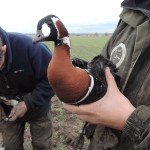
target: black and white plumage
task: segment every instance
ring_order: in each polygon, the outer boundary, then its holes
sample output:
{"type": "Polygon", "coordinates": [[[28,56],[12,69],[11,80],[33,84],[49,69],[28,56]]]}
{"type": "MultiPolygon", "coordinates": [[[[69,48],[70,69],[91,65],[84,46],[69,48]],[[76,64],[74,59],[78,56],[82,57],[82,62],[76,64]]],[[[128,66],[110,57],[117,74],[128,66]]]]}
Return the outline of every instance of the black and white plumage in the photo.
{"type": "Polygon", "coordinates": [[[70,53],[71,49],[70,47],[70,43],[69,34],[67,30],[64,25],[58,17],[54,15],[50,15],[43,18],[38,22],[37,27],[37,31],[36,35],[33,40],[33,44],[34,43],[41,41],[54,41],[55,45],[55,48],[52,59],[48,67],[48,78],[49,82],[53,89],[55,93],[61,101],[72,104],[76,104],[77,105],[90,103],[96,101],[104,96],[107,90],[107,85],[105,77],[104,71],[106,67],[109,67],[117,82],[118,84],[119,82],[119,78],[116,74],[117,70],[114,64],[110,61],[106,59],[101,55],[96,56],[91,62],[87,62],[79,59],[77,58],[72,61],[71,62],[70,53]]]}
{"type": "Polygon", "coordinates": [[[116,74],[118,70],[117,69],[115,65],[112,62],[105,58],[101,55],[97,55],[91,60],[93,61],[88,62],[84,60],[77,58],[73,58],[72,61],[73,65],[77,67],[79,67],[83,69],[87,69],[90,75],[91,74],[93,76],[94,80],[94,87],[89,95],[86,100],[86,103],[90,103],[91,101],[92,98],[94,102],[95,101],[103,97],[105,94],[107,90],[107,84],[104,71],[106,67],[109,67],[115,79],[118,86],[119,88],[120,78],[117,74],[116,74]]]}
{"type": "MultiPolygon", "coordinates": [[[[69,34],[67,30],[63,24],[57,16],[53,15],[48,15],[50,16],[47,16],[43,18],[38,22],[37,29],[36,37],[33,39],[33,43],[36,43],[40,41],[54,41],[56,45],[58,45],[62,43],[64,39],[64,37],[68,37],[69,39],[69,34]]],[[[70,44],[69,42],[68,44],[70,44]]]]}

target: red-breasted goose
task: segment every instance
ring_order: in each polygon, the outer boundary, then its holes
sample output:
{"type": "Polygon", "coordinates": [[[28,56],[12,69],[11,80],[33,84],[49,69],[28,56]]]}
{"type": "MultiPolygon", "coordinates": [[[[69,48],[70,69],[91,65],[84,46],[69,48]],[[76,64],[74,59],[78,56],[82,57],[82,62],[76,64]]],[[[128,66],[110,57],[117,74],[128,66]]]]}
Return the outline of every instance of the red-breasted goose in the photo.
{"type": "Polygon", "coordinates": [[[107,67],[109,67],[114,76],[117,81],[117,83],[119,78],[116,74],[117,70],[114,64],[110,61],[106,59],[101,55],[96,56],[91,62],[85,62],[84,67],[79,65],[82,61],[78,59],[72,61],[70,57],[71,49],[71,45],[69,37],[69,34],[66,28],[62,22],[57,16],[53,15],[48,15],[40,20],[37,25],[37,31],[36,35],[33,40],[33,44],[34,43],[41,41],[54,41],[55,47],[53,55],[48,67],[48,72],[47,70],[48,78],[49,82],[53,89],[55,93],[62,102],[73,104],[77,104],[77,105],[90,103],[95,101],[103,97],[107,90],[107,85],[105,77],[104,70],[107,67]]]}

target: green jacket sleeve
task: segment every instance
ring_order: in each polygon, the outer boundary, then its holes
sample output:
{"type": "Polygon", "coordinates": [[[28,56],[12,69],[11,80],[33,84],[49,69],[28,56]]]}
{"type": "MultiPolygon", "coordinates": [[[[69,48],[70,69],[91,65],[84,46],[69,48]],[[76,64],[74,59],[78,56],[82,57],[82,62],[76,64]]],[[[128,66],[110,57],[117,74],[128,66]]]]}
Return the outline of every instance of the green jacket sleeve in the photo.
{"type": "Polygon", "coordinates": [[[136,109],[131,115],[128,119],[124,128],[123,132],[123,136],[128,136],[131,140],[133,143],[135,150],[149,150],[150,148],[150,130],[150,107],[143,105],[140,106],[136,108],[136,109]]]}

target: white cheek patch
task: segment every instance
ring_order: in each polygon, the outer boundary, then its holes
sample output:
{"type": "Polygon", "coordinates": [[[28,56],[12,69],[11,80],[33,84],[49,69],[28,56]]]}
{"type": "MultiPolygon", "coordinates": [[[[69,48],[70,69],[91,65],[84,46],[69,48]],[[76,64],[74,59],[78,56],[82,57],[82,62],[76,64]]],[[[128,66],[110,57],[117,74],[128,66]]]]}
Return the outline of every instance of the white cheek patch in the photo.
{"type": "Polygon", "coordinates": [[[48,37],[50,35],[51,31],[51,30],[47,25],[45,22],[42,26],[42,32],[44,36],[44,37],[48,37]]]}

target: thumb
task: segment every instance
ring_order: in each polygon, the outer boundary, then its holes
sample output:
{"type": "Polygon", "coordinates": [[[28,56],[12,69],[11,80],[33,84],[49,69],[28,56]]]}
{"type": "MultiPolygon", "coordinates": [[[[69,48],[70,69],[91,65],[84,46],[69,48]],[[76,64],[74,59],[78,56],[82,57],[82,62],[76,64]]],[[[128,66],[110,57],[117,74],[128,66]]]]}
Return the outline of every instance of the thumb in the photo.
{"type": "Polygon", "coordinates": [[[16,112],[16,111],[15,107],[13,107],[8,117],[9,118],[11,118],[16,112]]]}
{"type": "Polygon", "coordinates": [[[109,68],[108,66],[105,70],[105,74],[107,83],[108,85],[108,89],[111,88],[113,88],[113,91],[116,87],[118,90],[116,82],[113,75],[111,73],[109,68]]]}
{"type": "Polygon", "coordinates": [[[11,121],[14,121],[19,117],[16,115],[14,115],[7,120],[11,121]]]}
{"type": "Polygon", "coordinates": [[[8,120],[11,121],[15,121],[18,117],[16,113],[16,111],[15,107],[13,107],[10,114],[9,113],[8,120]]]}

